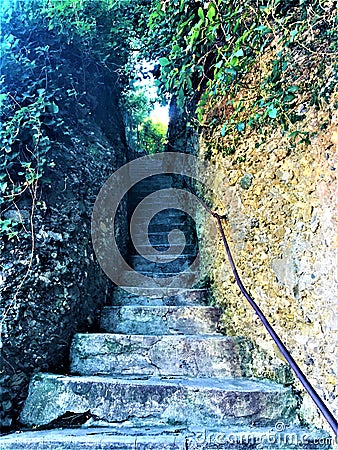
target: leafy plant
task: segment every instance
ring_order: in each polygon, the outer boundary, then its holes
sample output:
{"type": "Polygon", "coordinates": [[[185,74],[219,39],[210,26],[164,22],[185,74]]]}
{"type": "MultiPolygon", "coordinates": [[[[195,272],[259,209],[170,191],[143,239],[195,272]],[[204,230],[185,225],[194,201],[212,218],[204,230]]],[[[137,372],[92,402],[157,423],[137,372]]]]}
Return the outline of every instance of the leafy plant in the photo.
{"type": "Polygon", "coordinates": [[[13,3],[1,16],[1,39],[0,43],[2,55],[0,87],[1,119],[0,187],[1,193],[0,204],[2,225],[0,231],[8,237],[16,237],[21,225],[17,222],[9,223],[6,217],[7,211],[17,207],[17,203],[21,198],[31,194],[32,188],[43,176],[48,161],[50,148],[58,141],[67,139],[74,120],[83,120],[84,115],[90,113],[97,100],[87,91],[95,85],[95,74],[105,78],[110,84],[114,74],[118,74],[121,85],[127,83],[125,70],[134,41],[134,29],[141,17],[140,10],[141,4],[126,0],[122,1],[104,0],[27,0],[13,3]]]}
{"type": "Polygon", "coordinates": [[[199,123],[207,127],[220,125],[213,114],[210,122],[210,112],[226,99],[228,110],[221,132],[222,136],[240,134],[248,127],[259,127],[264,122],[278,122],[287,131],[293,123],[305,118],[297,112],[298,98],[317,104],[328,99],[337,81],[334,71],[337,45],[337,16],[332,2],[315,1],[287,2],[283,0],[236,0],[232,2],[220,0],[207,2],[187,0],[175,0],[170,2],[156,1],[152,2],[145,56],[157,59],[160,66],[159,89],[163,96],[174,95],[182,109],[197,101],[197,116],[199,123]]]}
{"type": "Polygon", "coordinates": [[[166,134],[167,130],[166,126],[161,123],[157,122],[153,122],[149,117],[141,123],[139,133],[139,141],[141,149],[149,154],[152,154],[164,151],[166,140],[166,134]]]}

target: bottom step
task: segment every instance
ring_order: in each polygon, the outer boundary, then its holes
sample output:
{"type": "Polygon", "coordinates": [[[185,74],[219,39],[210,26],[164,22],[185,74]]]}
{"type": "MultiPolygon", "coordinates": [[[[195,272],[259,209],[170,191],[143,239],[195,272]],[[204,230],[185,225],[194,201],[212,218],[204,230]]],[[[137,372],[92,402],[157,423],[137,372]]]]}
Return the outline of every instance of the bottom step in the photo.
{"type": "Polygon", "coordinates": [[[280,422],[271,428],[230,428],[219,430],[196,429],[192,430],[172,428],[121,428],[61,429],[16,433],[0,437],[0,450],[129,450],[182,450],[222,449],[240,450],[257,449],[273,450],[277,449],[290,450],[302,449],[307,450],[329,450],[333,448],[333,438],[321,430],[311,430],[296,427],[284,428],[284,424],[280,422]]]}
{"type": "Polygon", "coordinates": [[[122,423],[135,426],[172,425],[181,426],[224,427],[242,425],[271,425],[283,417],[291,422],[295,410],[296,402],[290,389],[269,381],[257,381],[241,378],[214,379],[196,378],[169,378],[151,377],[147,379],[131,379],[97,376],[61,376],[49,374],[37,374],[31,381],[28,397],[21,415],[21,422],[28,426],[40,426],[50,424],[67,414],[89,414],[93,422],[93,426],[103,423],[112,424],[122,423]]]}

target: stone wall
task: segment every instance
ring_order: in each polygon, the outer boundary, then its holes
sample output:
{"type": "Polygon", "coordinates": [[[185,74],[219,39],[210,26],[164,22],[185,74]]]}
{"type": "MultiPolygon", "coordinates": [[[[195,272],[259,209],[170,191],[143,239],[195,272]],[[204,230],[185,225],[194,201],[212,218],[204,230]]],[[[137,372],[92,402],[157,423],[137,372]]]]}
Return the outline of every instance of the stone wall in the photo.
{"type": "MultiPolygon", "coordinates": [[[[234,154],[222,157],[219,152],[210,152],[210,140],[220,141],[217,130],[210,136],[209,130],[207,143],[202,133],[200,149],[200,159],[209,158],[212,169],[204,173],[205,182],[213,191],[212,205],[229,217],[225,223],[226,233],[242,280],[317,391],[333,412],[337,413],[337,375],[335,334],[337,323],[337,219],[336,215],[337,177],[336,169],[338,140],[337,116],[331,116],[329,105],[324,105],[319,109],[309,108],[302,126],[304,131],[315,132],[310,144],[295,142],[278,128],[267,127],[260,134],[250,131],[244,132],[234,154]],[[265,134],[263,145],[260,137],[265,134]]],[[[224,307],[223,324],[226,333],[246,336],[252,339],[256,349],[255,375],[275,378],[283,359],[252,309],[240,293],[230,269],[215,223],[208,219],[206,223],[200,219],[199,230],[202,240],[203,272],[211,278],[216,303],[224,307]]],[[[306,420],[327,428],[308,395],[304,395],[301,414],[306,420]]],[[[300,384],[296,382],[296,388],[302,390],[300,384]]]]}
{"type": "MultiPolygon", "coordinates": [[[[2,326],[0,367],[0,385],[1,397],[0,422],[2,430],[15,429],[18,425],[18,416],[26,396],[29,380],[33,373],[41,372],[69,373],[68,358],[71,339],[76,331],[98,330],[97,317],[100,308],[110,296],[111,284],[96,261],[91,242],[91,215],[96,196],[106,180],[116,169],[126,162],[127,155],[122,117],[118,106],[119,92],[115,76],[108,80],[96,73],[91,73],[93,83],[87,87],[87,96],[83,100],[87,108],[78,106],[75,100],[71,110],[60,105],[60,114],[64,114],[67,133],[58,132],[53,138],[53,145],[48,154],[48,166],[39,184],[34,209],[31,195],[23,196],[16,206],[4,213],[6,218],[14,218],[21,221],[28,231],[27,235],[21,233],[20,240],[1,241],[0,273],[1,317],[2,326]],[[31,219],[34,226],[31,236],[31,219]]],[[[126,208],[122,204],[116,222],[116,234],[123,250],[126,233],[126,208]]]]}

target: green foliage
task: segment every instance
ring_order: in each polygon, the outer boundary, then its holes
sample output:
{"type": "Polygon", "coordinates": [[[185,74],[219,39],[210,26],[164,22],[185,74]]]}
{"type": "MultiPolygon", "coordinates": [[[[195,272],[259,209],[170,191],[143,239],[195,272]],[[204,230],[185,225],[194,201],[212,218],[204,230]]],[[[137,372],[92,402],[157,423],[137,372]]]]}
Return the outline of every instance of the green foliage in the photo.
{"type": "Polygon", "coordinates": [[[296,108],[299,97],[316,105],[328,99],[337,82],[336,75],[333,71],[338,32],[336,11],[332,2],[322,0],[294,2],[282,0],[236,0],[232,1],[218,0],[207,2],[191,0],[175,0],[171,1],[154,1],[150,16],[146,52],[159,61],[161,73],[158,83],[160,91],[165,97],[169,93],[176,96],[178,105],[184,108],[192,101],[198,101],[197,116],[200,123],[204,123],[207,111],[221,99],[227,98],[227,104],[233,112],[227,116],[222,129],[222,135],[240,134],[248,127],[259,128],[262,123],[277,122],[287,130],[291,125],[303,119],[304,115],[298,113],[296,108]],[[263,56],[267,62],[262,61],[263,56]]]}
{"type": "Polygon", "coordinates": [[[152,154],[164,151],[166,140],[166,136],[167,130],[166,126],[161,123],[157,123],[148,118],[141,123],[139,134],[139,140],[140,148],[149,154],[152,154]]]}
{"type": "Polygon", "coordinates": [[[7,210],[15,209],[18,201],[27,196],[32,198],[49,160],[49,151],[55,143],[67,139],[75,118],[79,123],[90,111],[95,100],[87,91],[96,84],[95,74],[106,74],[107,83],[113,78],[110,74],[118,73],[121,84],[125,82],[124,67],[127,63],[135,38],[134,30],[141,19],[141,2],[108,0],[29,0],[16,2],[1,16],[1,51],[2,55],[0,84],[1,122],[0,137],[1,141],[0,164],[0,207],[1,213],[0,232],[9,237],[15,237],[21,228],[20,223],[12,221],[7,216],[7,210]]]}
{"type": "Polygon", "coordinates": [[[62,37],[69,44],[85,48],[91,55],[95,55],[98,60],[113,70],[122,69],[128,58],[137,36],[138,25],[143,19],[145,12],[142,1],[120,0],[40,0],[43,6],[41,13],[47,20],[47,29],[62,37]]]}
{"type": "MultiPolygon", "coordinates": [[[[62,120],[57,116],[58,108],[56,100],[56,93],[49,84],[51,69],[49,58],[50,47],[38,41],[32,42],[24,36],[27,31],[23,28],[30,24],[32,34],[43,31],[27,17],[27,21],[24,25],[14,14],[12,20],[7,16],[2,28],[1,48],[2,52],[1,79],[1,122],[0,137],[1,141],[0,162],[0,207],[3,214],[25,194],[33,195],[37,181],[40,179],[47,160],[46,156],[51,145],[49,134],[47,129],[52,126],[56,128],[62,124],[62,120]]],[[[17,235],[18,222],[6,218],[1,220],[0,232],[11,238],[17,235]]]]}
{"type": "Polygon", "coordinates": [[[136,87],[132,85],[124,92],[121,103],[124,113],[127,141],[129,147],[136,153],[148,153],[152,154],[156,152],[160,152],[164,150],[166,139],[167,127],[160,123],[153,122],[150,118],[150,114],[153,108],[153,104],[155,100],[151,95],[147,88],[143,86],[136,87]]]}

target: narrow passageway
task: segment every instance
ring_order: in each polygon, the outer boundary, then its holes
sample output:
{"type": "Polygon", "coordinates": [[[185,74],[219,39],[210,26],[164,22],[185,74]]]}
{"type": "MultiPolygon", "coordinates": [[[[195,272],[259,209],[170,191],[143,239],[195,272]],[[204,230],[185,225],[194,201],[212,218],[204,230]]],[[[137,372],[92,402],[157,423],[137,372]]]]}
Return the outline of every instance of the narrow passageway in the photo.
{"type": "MultiPolygon", "coordinates": [[[[181,210],[164,208],[149,222],[148,215],[139,214],[131,236],[135,242],[129,246],[130,273],[136,271],[151,280],[158,280],[157,288],[147,288],[146,284],[132,289],[128,285],[128,272],[125,276],[126,284],[116,287],[110,304],[101,309],[100,333],[75,334],[70,355],[70,375],[38,374],[32,379],[28,398],[20,419],[27,427],[58,428],[47,431],[30,431],[0,438],[1,449],[39,449],[42,441],[45,449],[167,449],[230,448],[237,449],[260,448],[262,440],[270,436],[270,441],[264,448],[296,449],[305,432],[308,436],[308,444],[301,448],[313,449],[312,443],[322,432],[317,430],[314,435],[298,425],[297,416],[297,400],[290,388],[270,381],[252,378],[250,371],[251,345],[245,338],[220,334],[218,327],[222,311],[210,305],[208,289],[171,287],[166,283],[162,290],[160,282],[188,270],[199,249],[193,224],[181,210]],[[170,246],[169,233],[176,229],[184,233],[186,241],[178,257],[176,251],[180,244],[170,246]],[[155,250],[160,251],[162,261],[146,259],[155,250]],[[149,243],[144,244],[144,228],[148,234],[149,243]],[[283,429],[276,431],[276,423],[283,424],[283,429]],[[142,256],[136,251],[141,249],[142,256]]],[[[149,208],[158,208],[158,192],[176,187],[174,178],[168,174],[145,178],[133,187],[129,195],[130,220],[140,202],[150,196],[149,208]]],[[[320,447],[330,449],[330,445],[320,447]]]]}

